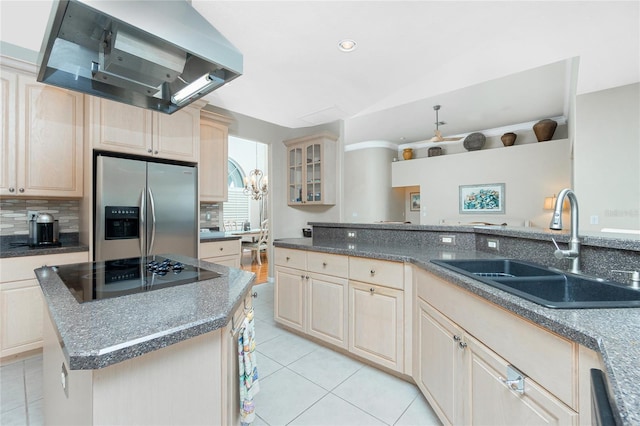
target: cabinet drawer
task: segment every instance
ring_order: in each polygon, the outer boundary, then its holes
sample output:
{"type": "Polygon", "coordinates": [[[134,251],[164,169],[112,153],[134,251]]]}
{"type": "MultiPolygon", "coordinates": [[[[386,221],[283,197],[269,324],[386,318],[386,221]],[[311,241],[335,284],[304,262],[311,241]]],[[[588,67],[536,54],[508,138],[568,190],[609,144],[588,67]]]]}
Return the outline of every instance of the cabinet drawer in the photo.
{"type": "Polygon", "coordinates": [[[491,303],[432,275],[421,270],[416,273],[418,296],[433,306],[469,333],[571,407],[577,408],[577,392],[573,391],[577,383],[576,370],[573,363],[577,358],[577,346],[572,342],[491,303]]]}
{"type": "Polygon", "coordinates": [[[349,279],[365,282],[377,284],[388,287],[400,289],[404,289],[404,263],[381,260],[355,257],[349,257],[349,279]]]}
{"type": "Polygon", "coordinates": [[[17,281],[31,279],[35,279],[34,269],[42,267],[43,265],[52,266],[67,264],[79,263],[88,261],[88,252],[78,252],[72,253],[55,254],[38,256],[29,256],[13,258],[6,258],[0,259],[0,282],[17,281]]]}
{"type": "Polygon", "coordinates": [[[307,252],[302,250],[297,250],[281,248],[277,248],[275,251],[275,265],[285,266],[291,268],[306,270],[307,268],[307,252]]]}
{"type": "Polygon", "coordinates": [[[204,243],[200,243],[200,259],[215,257],[235,255],[240,255],[240,240],[238,239],[236,240],[228,240],[204,243]]]}
{"type": "Polygon", "coordinates": [[[315,272],[323,274],[346,278],[348,276],[349,266],[349,258],[346,256],[315,252],[307,252],[307,270],[310,272],[315,272]]]}

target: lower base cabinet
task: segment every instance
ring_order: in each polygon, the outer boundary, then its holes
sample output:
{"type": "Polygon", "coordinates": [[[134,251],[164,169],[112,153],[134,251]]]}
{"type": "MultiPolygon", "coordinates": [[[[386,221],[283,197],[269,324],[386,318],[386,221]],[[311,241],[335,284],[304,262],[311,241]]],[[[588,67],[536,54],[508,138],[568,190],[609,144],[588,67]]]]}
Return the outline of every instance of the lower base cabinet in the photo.
{"type": "Polygon", "coordinates": [[[33,271],[44,265],[59,265],[84,262],[88,261],[88,252],[71,253],[36,256],[30,256],[0,259],[0,358],[11,357],[42,347],[43,325],[43,304],[42,291],[33,271]]]}
{"type": "Polygon", "coordinates": [[[522,380],[523,389],[520,393],[510,387],[506,373],[510,367],[508,363],[479,342],[470,336],[465,336],[463,342],[467,344],[464,349],[467,369],[466,377],[470,382],[465,388],[469,395],[468,406],[469,419],[464,419],[463,424],[504,426],[517,425],[525,426],[542,425],[578,425],[578,414],[568,407],[539,385],[527,377],[522,380]]]}
{"type": "Polygon", "coordinates": [[[200,243],[199,254],[200,259],[206,261],[230,267],[239,268],[241,267],[241,243],[239,239],[230,240],[200,243]]]}
{"type": "Polygon", "coordinates": [[[306,323],[305,315],[306,277],[304,271],[293,269],[280,267],[276,266],[275,271],[274,316],[275,320],[293,329],[303,332],[305,331],[306,323]]]}
{"type": "MultiPolygon", "coordinates": [[[[445,424],[485,425],[566,425],[577,424],[578,414],[536,383],[523,376],[521,392],[510,387],[508,371],[515,371],[507,362],[444,316],[426,302],[420,299],[418,303],[418,338],[419,352],[418,385],[445,424]]],[[[521,382],[514,382],[513,387],[521,382]]]]}
{"type": "Polygon", "coordinates": [[[419,299],[417,309],[417,338],[414,343],[418,346],[418,351],[416,375],[416,382],[436,412],[444,423],[453,424],[464,424],[459,390],[464,389],[462,366],[464,365],[463,352],[459,346],[462,335],[462,330],[438,312],[424,301],[419,299]]]}
{"type": "Polygon", "coordinates": [[[317,274],[310,273],[308,281],[308,299],[309,303],[308,316],[308,326],[307,333],[310,335],[342,348],[347,349],[348,345],[347,335],[348,329],[348,322],[346,305],[348,298],[348,279],[317,274]]]}
{"type": "Polygon", "coordinates": [[[350,317],[349,342],[349,351],[383,366],[402,372],[403,368],[404,341],[403,337],[404,323],[403,298],[403,291],[396,289],[355,281],[349,281],[349,313],[350,317]]]}

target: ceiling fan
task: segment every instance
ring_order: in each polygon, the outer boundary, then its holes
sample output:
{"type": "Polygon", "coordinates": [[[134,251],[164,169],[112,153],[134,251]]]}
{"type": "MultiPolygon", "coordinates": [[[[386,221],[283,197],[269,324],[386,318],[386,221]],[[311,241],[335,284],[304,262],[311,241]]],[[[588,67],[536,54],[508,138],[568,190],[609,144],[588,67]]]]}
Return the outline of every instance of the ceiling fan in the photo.
{"type": "Polygon", "coordinates": [[[436,123],[435,121],[436,128],[434,132],[435,136],[430,139],[431,142],[455,141],[462,139],[461,137],[442,137],[441,131],[439,129],[439,125],[443,125],[447,123],[443,121],[439,121],[438,112],[442,105],[434,105],[433,108],[436,113],[436,123]]]}

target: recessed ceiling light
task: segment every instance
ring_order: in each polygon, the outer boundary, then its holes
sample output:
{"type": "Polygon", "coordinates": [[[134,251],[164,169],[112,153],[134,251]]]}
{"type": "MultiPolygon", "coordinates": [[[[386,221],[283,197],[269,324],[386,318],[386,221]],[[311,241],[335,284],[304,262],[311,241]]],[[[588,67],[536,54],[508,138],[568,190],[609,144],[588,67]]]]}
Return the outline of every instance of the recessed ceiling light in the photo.
{"type": "Polygon", "coordinates": [[[354,40],[348,39],[343,39],[345,40],[341,40],[338,44],[338,46],[341,51],[348,52],[355,50],[356,46],[356,42],[354,40]]]}

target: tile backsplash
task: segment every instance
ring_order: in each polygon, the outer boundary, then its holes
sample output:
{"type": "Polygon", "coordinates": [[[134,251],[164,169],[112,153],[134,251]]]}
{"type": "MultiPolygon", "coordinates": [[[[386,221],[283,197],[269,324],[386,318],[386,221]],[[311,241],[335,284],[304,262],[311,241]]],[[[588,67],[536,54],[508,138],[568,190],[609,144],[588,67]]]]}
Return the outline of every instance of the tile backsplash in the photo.
{"type": "MultiPolygon", "coordinates": [[[[28,235],[28,221],[27,212],[32,211],[45,212],[53,215],[59,222],[59,233],[75,233],[79,232],[79,200],[11,199],[0,199],[0,236],[21,235],[28,235]]],[[[200,203],[200,220],[199,226],[202,228],[220,226],[221,209],[221,203],[200,203]]]]}
{"type": "Polygon", "coordinates": [[[0,199],[0,236],[17,235],[28,235],[28,221],[27,212],[32,211],[45,212],[52,215],[58,220],[60,233],[64,233],[79,232],[79,202],[78,200],[10,199],[0,199]]]}

